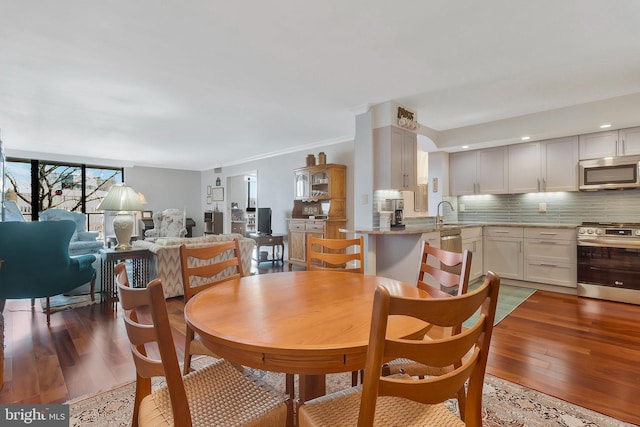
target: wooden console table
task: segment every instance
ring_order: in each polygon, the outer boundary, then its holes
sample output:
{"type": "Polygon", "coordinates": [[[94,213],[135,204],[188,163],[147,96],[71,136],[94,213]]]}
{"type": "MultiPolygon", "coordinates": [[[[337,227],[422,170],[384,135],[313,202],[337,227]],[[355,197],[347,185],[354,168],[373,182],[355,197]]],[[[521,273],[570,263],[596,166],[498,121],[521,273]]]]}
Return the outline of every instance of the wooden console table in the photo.
{"type": "Polygon", "coordinates": [[[284,263],[284,248],[283,235],[265,235],[254,233],[250,233],[248,236],[256,242],[256,258],[255,258],[258,263],[271,261],[273,265],[276,261],[284,263]],[[260,259],[260,246],[270,246],[272,254],[270,259],[260,259]],[[276,248],[279,247],[279,256],[280,257],[276,258],[276,248]]]}

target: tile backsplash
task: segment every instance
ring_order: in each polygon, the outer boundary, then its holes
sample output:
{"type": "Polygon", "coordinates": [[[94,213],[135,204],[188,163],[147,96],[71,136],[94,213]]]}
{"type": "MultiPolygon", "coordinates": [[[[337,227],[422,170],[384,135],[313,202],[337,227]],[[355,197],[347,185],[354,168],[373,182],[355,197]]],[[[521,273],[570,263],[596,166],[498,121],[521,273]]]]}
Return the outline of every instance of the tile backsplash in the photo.
{"type": "Polygon", "coordinates": [[[586,221],[603,222],[631,222],[640,223],[640,190],[620,190],[583,192],[534,193],[511,195],[460,196],[451,200],[457,206],[454,215],[445,215],[445,220],[450,220],[462,222],[496,222],[570,224],[579,224],[586,221]],[[545,207],[547,212],[540,212],[541,207],[545,207]]]}

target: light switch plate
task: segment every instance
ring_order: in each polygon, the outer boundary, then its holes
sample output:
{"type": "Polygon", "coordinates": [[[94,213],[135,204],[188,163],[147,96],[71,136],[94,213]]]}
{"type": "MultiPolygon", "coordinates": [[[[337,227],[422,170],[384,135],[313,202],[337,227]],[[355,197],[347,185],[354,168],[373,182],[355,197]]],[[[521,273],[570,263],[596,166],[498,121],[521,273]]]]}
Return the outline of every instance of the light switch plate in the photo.
{"type": "Polygon", "coordinates": [[[543,203],[539,203],[539,212],[543,213],[547,212],[547,204],[542,202],[543,203]]]}

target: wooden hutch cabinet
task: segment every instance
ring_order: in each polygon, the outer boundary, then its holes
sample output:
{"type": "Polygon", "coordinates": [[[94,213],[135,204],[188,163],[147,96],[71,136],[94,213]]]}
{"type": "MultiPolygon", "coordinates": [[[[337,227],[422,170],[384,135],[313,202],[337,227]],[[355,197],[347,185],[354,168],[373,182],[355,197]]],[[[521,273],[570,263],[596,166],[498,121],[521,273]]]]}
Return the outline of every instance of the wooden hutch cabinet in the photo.
{"type": "Polygon", "coordinates": [[[344,238],[344,234],[338,230],[346,227],[346,166],[337,164],[325,164],[294,169],[294,206],[288,228],[288,259],[289,271],[295,265],[306,266],[306,243],[308,235],[327,238],[344,238]]]}

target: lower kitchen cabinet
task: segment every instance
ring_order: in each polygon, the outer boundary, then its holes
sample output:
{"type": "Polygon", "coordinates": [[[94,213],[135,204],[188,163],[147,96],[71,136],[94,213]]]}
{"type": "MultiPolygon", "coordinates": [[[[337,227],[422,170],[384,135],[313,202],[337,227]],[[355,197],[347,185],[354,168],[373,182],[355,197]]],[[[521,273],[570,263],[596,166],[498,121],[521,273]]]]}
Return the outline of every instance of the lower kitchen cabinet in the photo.
{"type": "Polygon", "coordinates": [[[524,280],[528,281],[576,288],[576,256],[576,229],[524,228],[524,280]]]}
{"type": "Polygon", "coordinates": [[[477,279],[484,275],[483,264],[483,233],[481,227],[472,227],[470,228],[465,228],[461,229],[462,245],[463,250],[468,249],[472,254],[472,259],[469,278],[469,282],[477,279]]]}
{"type": "Polygon", "coordinates": [[[484,228],[483,248],[484,254],[484,270],[496,272],[501,278],[509,279],[523,280],[524,274],[523,239],[524,232],[522,227],[509,227],[489,226],[484,228]]]}

